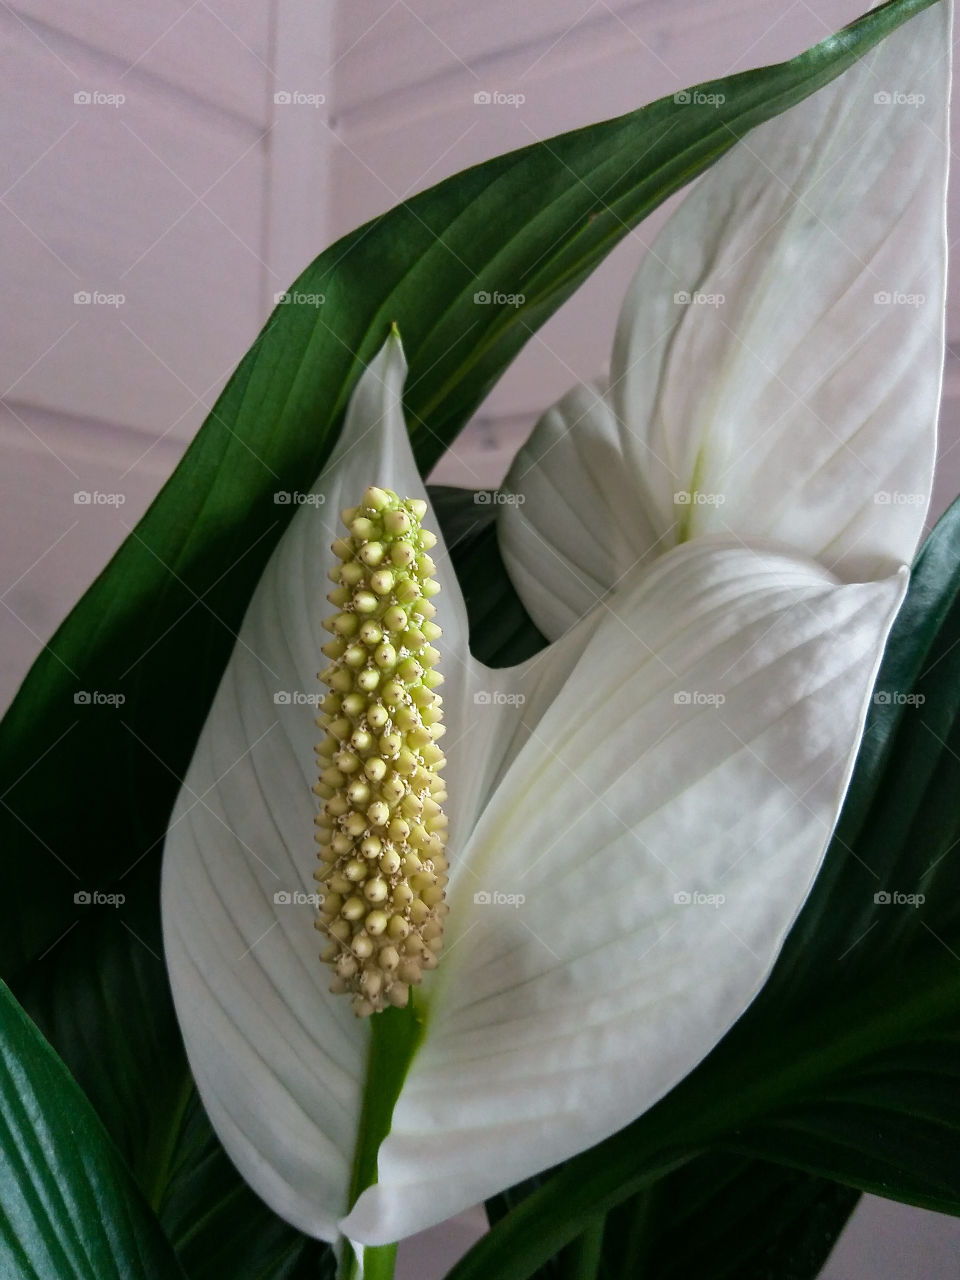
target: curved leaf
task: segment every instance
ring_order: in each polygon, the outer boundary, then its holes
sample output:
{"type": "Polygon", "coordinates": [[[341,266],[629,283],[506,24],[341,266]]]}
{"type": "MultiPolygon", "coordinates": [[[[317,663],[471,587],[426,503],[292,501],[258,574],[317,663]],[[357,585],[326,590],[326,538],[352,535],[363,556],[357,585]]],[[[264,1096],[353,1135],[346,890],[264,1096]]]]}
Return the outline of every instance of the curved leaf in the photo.
{"type": "Polygon", "coordinates": [[[183,1273],[166,1238],[86,1099],[54,1053],[4,985],[0,984],[0,1243],[0,1274],[27,1280],[183,1280],[183,1273]]]}
{"type": "Polygon", "coordinates": [[[702,1156],[616,1209],[607,1218],[603,1255],[605,1268],[599,1280],[685,1280],[815,1280],[860,1197],[856,1191],[780,1166],[723,1152],[702,1156]]]}

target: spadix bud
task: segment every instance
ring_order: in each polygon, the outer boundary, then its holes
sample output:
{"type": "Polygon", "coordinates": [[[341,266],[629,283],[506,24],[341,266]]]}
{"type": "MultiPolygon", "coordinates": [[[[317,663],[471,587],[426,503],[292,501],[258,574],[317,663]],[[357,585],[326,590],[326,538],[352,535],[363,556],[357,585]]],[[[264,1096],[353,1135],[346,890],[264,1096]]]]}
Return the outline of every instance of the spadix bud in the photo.
{"type": "Polygon", "coordinates": [[[441,655],[430,643],[441,636],[429,598],[440,590],[429,551],[437,539],[420,525],[428,507],[421,499],[401,499],[389,489],[370,486],[359,505],[341,513],[349,535],[337,539],[332,549],[341,562],[329,575],[336,586],[331,596],[339,611],[324,625],[336,637],[322,648],[332,664],[319,676],[331,690],[322,703],[327,737],[317,748],[321,780],[314,789],[325,801],[318,816],[320,869],[315,873],[324,895],[317,926],[329,939],[321,958],[335,967],[332,990],[351,993],[358,1017],[408,1002],[408,987],[435,965],[442,934],[447,861],[443,855],[445,826],[436,798],[445,794],[438,772],[445,759],[433,740],[439,736],[441,699],[430,691],[441,681],[434,668],[441,655]],[[429,820],[429,833],[418,819],[423,815],[429,820]]]}

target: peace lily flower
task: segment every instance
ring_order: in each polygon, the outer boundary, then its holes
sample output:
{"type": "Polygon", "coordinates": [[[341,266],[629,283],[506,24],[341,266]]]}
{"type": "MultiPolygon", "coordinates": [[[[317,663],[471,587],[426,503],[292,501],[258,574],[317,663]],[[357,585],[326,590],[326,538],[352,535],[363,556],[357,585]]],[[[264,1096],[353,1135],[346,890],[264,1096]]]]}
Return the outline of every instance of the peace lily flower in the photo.
{"type": "Polygon", "coordinates": [[[165,946],[177,1008],[199,1093],[228,1152],[249,1183],[283,1217],[316,1237],[383,1244],[417,1231],[610,1135],[655,1103],[711,1050],[760,989],[820,867],[851,773],[880,656],[903,593],[929,496],[943,344],[948,9],[936,5],[815,96],[751,133],[699,182],[646,256],[620,318],[608,385],[575,389],[540,421],[507,482],[526,502],[503,505],[500,527],[507,564],[525,603],[553,644],[522,666],[492,672],[470,657],[464,603],[408,444],[401,404],[406,362],[394,334],[360,379],[333,457],[277,547],[252,600],[171,821],[162,880],[165,946]],[[375,1185],[351,1189],[372,1026],[413,993],[419,1037],[377,1157],[375,1185]],[[317,729],[317,672],[329,685],[317,729]]]}

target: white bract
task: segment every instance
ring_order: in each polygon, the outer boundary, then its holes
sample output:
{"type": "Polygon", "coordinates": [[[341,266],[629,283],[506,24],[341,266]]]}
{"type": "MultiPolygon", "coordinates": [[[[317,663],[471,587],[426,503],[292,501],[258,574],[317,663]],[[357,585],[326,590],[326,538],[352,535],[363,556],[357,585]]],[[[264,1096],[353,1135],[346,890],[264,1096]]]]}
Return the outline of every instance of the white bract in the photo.
{"type": "Polygon", "coordinates": [[[527,501],[499,508],[503,550],[519,593],[552,645],[521,667],[492,672],[470,657],[464,604],[442,541],[433,552],[439,583],[450,875],[444,955],[417,992],[427,1025],[378,1156],[378,1182],[348,1203],[371,1025],[330,987],[314,922],[315,708],[337,516],[375,483],[410,498],[423,496],[400,408],[406,362],[393,336],[359,381],[335,454],[280,542],[254,595],[174,812],[164,861],[163,908],[167,961],[188,1053],[204,1104],[229,1154],[254,1189],[284,1218],[317,1237],[381,1244],[411,1234],[606,1137],[646,1110],[705,1057],[760,989],[819,869],[851,773],[878,663],[903,592],[929,497],[943,345],[949,11],[935,5],[832,84],[745,138],[698,183],[645,258],[619,322],[609,387],[575,390],[542,418],[507,480],[527,501]]]}

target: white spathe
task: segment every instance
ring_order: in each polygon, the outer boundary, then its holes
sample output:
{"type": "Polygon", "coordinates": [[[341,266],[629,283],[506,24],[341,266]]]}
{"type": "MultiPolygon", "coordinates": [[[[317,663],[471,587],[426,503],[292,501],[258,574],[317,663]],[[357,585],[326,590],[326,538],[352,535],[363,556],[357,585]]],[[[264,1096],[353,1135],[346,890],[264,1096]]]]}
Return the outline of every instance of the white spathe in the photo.
{"type": "MultiPolygon", "coordinates": [[[[400,408],[405,366],[400,340],[392,336],[358,383],[335,454],[273,554],[250,605],[172,818],[162,873],[165,947],[178,1014],[202,1099],[229,1154],[254,1189],[281,1215],[312,1235],[380,1244],[408,1235],[600,1140],[648,1108],[707,1055],[760,989],[817,873],[849,779],[877,667],[902,594],[923,511],[872,503],[893,456],[919,460],[908,482],[929,495],[941,317],[904,304],[898,311],[922,397],[909,415],[884,344],[877,372],[859,364],[868,425],[842,430],[860,441],[858,463],[816,480],[830,447],[812,428],[824,414],[795,411],[811,479],[798,485],[790,431],[764,464],[771,484],[780,458],[781,501],[767,501],[763,523],[749,496],[764,441],[760,390],[734,404],[739,357],[702,303],[684,311],[684,340],[718,387],[680,388],[679,367],[662,383],[663,407],[646,384],[629,404],[621,387],[607,398],[581,389],[546,416],[552,451],[529,445],[525,507],[503,514],[504,543],[520,594],[556,642],[521,667],[493,673],[469,657],[465,608],[442,540],[437,545],[451,868],[449,928],[441,964],[421,988],[428,1024],[379,1154],[377,1184],[347,1203],[370,1031],[341,996],[332,996],[313,921],[314,714],[331,543],[340,508],[357,503],[368,483],[422,495],[400,408]],[[691,511],[683,542],[671,532],[678,462],[651,468],[646,435],[662,429],[678,459],[725,449],[728,505],[691,511]],[[695,415],[667,412],[683,390],[695,415]],[[734,448],[741,423],[753,448],[734,448]],[[845,541],[841,504],[857,539],[845,541]]],[[[811,166],[849,113],[861,110],[861,66],[750,137],[715,169],[718,175],[779,128],[785,157],[802,150],[811,166]]],[[[812,292],[793,337],[816,388],[841,354],[829,317],[840,306],[836,274],[805,266],[804,288],[812,292]]],[[[938,103],[939,142],[927,157],[927,185],[911,198],[926,244],[910,260],[936,259],[942,300],[945,63],[928,70],[921,92],[938,103]]],[[[948,32],[941,5],[880,46],[870,73],[906,90],[902,68],[922,44],[932,65],[948,32]]],[[[886,193],[878,163],[870,186],[840,184],[866,225],[888,220],[886,242],[901,235],[900,203],[886,193]]],[[[742,317],[763,306],[764,283],[737,226],[727,226],[745,256],[742,317]]],[[[708,494],[711,462],[691,463],[688,487],[708,494]]],[[[726,233],[704,220],[712,260],[725,259],[726,233]]],[[[931,119],[913,114],[913,143],[925,149],[931,119]]],[[[637,320],[622,320],[620,346],[632,349],[637,320]]],[[[858,146],[886,146],[862,124],[858,146]]],[[[763,334],[784,357],[790,343],[763,334]]]]}
{"type": "Polygon", "coordinates": [[[612,354],[609,388],[577,387],[543,417],[514,462],[503,488],[526,495],[527,503],[502,510],[499,538],[508,567],[530,613],[549,639],[559,635],[632,567],[691,537],[710,532],[774,540],[817,559],[847,581],[875,578],[912,559],[924,524],[934,457],[944,341],[950,26],[950,7],[938,3],[899,29],[831,84],[789,111],[752,131],[698,181],[646,254],[624,302],[612,354]]]}

